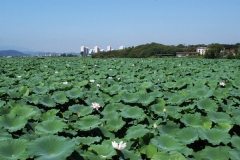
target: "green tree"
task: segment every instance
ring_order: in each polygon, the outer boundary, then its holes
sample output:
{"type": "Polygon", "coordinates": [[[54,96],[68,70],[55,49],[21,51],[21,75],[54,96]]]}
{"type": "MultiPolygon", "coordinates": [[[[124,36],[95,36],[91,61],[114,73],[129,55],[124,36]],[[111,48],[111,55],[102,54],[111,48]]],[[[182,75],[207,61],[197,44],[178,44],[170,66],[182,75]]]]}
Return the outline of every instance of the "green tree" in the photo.
{"type": "Polygon", "coordinates": [[[205,54],[204,56],[205,58],[209,58],[213,59],[216,58],[220,58],[224,55],[222,53],[224,49],[223,45],[216,43],[209,45],[208,49],[205,54]]]}

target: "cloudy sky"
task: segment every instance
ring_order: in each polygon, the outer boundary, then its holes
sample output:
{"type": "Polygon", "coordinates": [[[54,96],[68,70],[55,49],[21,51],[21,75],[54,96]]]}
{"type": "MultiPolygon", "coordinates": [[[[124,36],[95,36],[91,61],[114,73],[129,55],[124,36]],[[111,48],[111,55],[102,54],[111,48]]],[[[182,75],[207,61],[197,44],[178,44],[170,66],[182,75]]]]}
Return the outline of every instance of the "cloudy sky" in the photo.
{"type": "Polygon", "coordinates": [[[240,0],[0,0],[0,47],[20,47],[26,50],[36,51],[57,52],[80,52],[80,46],[84,45],[92,48],[96,45],[105,50],[108,45],[115,49],[122,45],[126,47],[139,45],[154,42],[169,45],[174,45],[183,44],[187,45],[196,44],[208,44],[215,43],[234,44],[240,42],[240,0]]]}

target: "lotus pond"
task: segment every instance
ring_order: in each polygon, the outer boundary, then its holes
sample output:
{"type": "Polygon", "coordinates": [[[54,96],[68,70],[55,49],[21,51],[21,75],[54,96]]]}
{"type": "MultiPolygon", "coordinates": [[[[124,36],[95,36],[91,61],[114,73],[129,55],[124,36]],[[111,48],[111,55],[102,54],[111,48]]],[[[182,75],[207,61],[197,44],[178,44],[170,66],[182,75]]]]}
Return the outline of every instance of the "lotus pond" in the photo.
{"type": "Polygon", "coordinates": [[[51,160],[95,160],[99,159],[162,160],[182,160],[189,159],[224,160],[229,159],[240,160],[240,62],[235,60],[182,59],[96,59],[66,58],[47,58],[43,59],[29,58],[1,58],[0,63],[0,125],[0,160],[24,159],[51,160]]]}

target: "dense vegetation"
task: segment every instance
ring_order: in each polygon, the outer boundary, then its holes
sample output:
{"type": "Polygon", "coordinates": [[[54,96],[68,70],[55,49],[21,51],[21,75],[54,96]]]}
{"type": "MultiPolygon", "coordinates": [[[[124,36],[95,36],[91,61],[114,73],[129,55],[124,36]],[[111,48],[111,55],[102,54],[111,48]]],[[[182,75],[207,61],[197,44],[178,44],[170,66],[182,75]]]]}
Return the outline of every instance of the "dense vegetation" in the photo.
{"type": "Polygon", "coordinates": [[[137,160],[148,159],[157,160],[161,159],[180,160],[193,159],[224,160],[229,159],[240,160],[240,80],[240,63],[236,60],[186,59],[169,58],[141,59],[95,59],[73,58],[47,58],[43,59],[23,58],[15,58],[11,59],[3,58],[0,62],[0,125],[0,160],[19,159],[57,160],[106,159],[124,159],[137,160]]]}
{"type": "Polygon", "coordinates": [[[240,43],[234,44],[236,45],[222,44],[214,44],[206,45],[202,44],[194,45],[190,45],[186,46],[182,44],[176,45],[178,46],[170,45],[172,46],[160,44],[155,43],[151,43],[151,44],[140,45],[135,47],[129,47],[125,49],[120,50],[116,50],[105,52],[99,52],[91,56],[94,58],[139,58],[154,57],[171,56],[175,56],[177,51],[178,52],[196,52],[196,48],[199,47],[208,47],[212,49],[210,50],[209,50],[205,56],[205,58],[212,58],[210,59],[217,58],[221,58],[224,56],[223,55],[228,57],[226,58],[234,58],[233,54],[237,54],[237,58],[240,58],[240,43]]]}

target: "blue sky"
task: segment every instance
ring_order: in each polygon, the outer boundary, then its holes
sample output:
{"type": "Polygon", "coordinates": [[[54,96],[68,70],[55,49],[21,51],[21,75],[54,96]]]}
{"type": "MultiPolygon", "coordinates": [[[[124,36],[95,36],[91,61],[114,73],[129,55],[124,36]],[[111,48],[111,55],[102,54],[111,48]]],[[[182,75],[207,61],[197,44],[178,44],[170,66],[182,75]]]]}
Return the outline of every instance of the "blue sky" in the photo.
{"type": "Polygon", "coordinates": [[[102,49],[106,49],[108,45],[115,49],[122,45],[126,47],[144,44],[154,42],[169,45],[174,45],[183,44],[187,45],[196,44],[209,44],[213,43],[234,44],[240,42],[240,1],[238,0],[0,0],[0,46],[13,46],[25,48],[33,51],[66,52],[80,52],[80,46],[84,45],[89,47],[90,49],[97,45],[102,49]]]}

